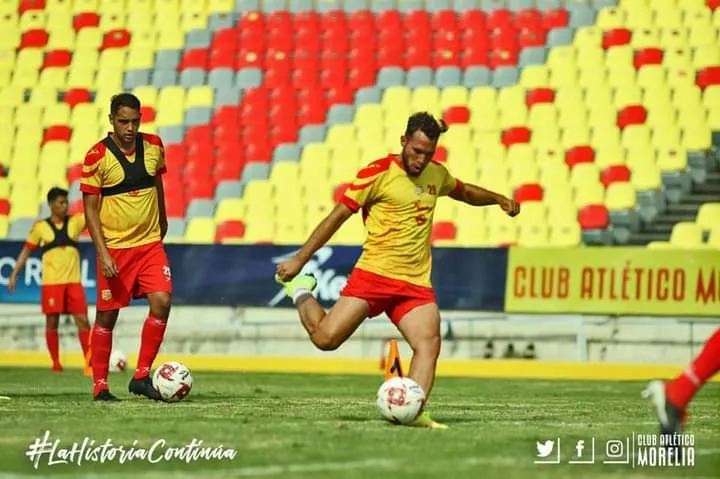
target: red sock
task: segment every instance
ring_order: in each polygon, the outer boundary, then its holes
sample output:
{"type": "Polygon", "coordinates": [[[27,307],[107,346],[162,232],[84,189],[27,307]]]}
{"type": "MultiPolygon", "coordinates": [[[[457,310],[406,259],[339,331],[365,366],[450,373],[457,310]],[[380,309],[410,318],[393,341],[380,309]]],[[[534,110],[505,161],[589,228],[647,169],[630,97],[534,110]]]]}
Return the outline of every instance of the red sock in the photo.
{"type": "Polygon", "coordinates": [[[89,329],[82,329],[78,328],[78,336],[79,340],[83,353],[83,358],[87,354],[90,331],[89,329]]]}
{"type": "Polygon", "coordinates": [[[54,329],[46,328],[46,342],[48,350],[50,354],[53,365],[53,370],[59,370],[61,367],[59,359],[59,341],[58,330],[54,329]]]}
{"type": "Polygon", "coordinates": [[[149,375],[151,366],[157,355],[164,336],[167,324],[167,320],[159,319],[148,315],[144,323],[141,339],[141,346],[139,352],[137,367],[134,376],[137,380],[149,375]]]}
{"type": "Polygon", "coordinates": [[[96,396],[101,390],[108,390],[107,380],[109,367],[109,362],[112,346],[112,338],[113,330],[102,327],[94,323],[92,330],[92,344],[91,363],[92,367],[94,388],[93,395],[96,396]]]}
{"type": "Polygon", "coordinates": [[[706,343],[700,353],[686,371],[675,379],[667,384],[666,390],[668,399],[676,406],[685,409],[694,396],[710,378],[720,370],[720,328],[715,332],[706,343]]]}

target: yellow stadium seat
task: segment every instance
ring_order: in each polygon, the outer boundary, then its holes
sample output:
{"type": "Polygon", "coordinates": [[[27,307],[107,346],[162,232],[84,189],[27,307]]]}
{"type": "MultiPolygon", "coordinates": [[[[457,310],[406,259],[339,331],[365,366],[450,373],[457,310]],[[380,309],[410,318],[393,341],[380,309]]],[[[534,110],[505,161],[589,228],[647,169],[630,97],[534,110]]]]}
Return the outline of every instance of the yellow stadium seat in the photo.
{"type": "Polygon", "coordinates": [[[674,124],[663,125],[658,126],[653,133],[652,138],[652,144],[657,150],[672,149],[680,148],[681,140],[681,129],[674,124]]]}
{"type": "Polygon", "coordinates": [[[550,209],[550,217],[555,221],[554,209],[557,207],[571,207],[575,210],[574,201],[574,195],[573,190],[568,181],[560,183],[555,183],[553,188],[547,188],[545,189],[543,198],[544,202],[550,209]]]}
{"type": "Polygon", "coordinates": [[[187,109],[195,107],[212,107],[213,104],[214,92],[211,86],[198,86],[196,87],[192,87],[188,89],[185,102],[185,108],[187,109]]]}
{"type": "Polygon", "coordinates": [[[709,128],[700,129],[694,128],[689,129],[684,129],[682,137],[682,146],[688,151],[700,151],[709,150],[712,145],[712,136],[709,128]]]}
{"type": "Polygon", "coordinates": [[[516,242],[518,237],[518,228],[519,222],[507,216],[503,211],[498,208],[489,208],[486,215],[488,226],[488,232],[487,239],[490,244],[498,246],[503,245],[512,244],[516,242]]]}
{"type": "Polygon", "coordinates": [[[457,215],[458,203],[455,201],[445,200],[441,200],[436,203],[435,210],[433,214],[433,219],[435,222],[446,221],[455,221],[457,215]]]}
{"type": "Polygon", "coordinates": [[[609,29],[622,27],[625,25],[626,15],[622,9],[615,7],[606,7],[598,11],[595,24],[598,27],[604,29],[609,29]]]}
{"type": "Polygon", "coordinates": [[[606,191],[605,205],[610,211],[627,210],[634,210],[636,203],[636,194],[635,190],[631,184],[626,182],[616,182],[609,185],[606,191]]]}
{"type": "Polygon", "coordinates": [[[35,129],[39,129],[42,123],[43,108],[41,106],[33,104],[23,104],[18,106],[15,112],[15,122],[16,126],[29,126],[35,129]]]}
{"type": "Polygon", "coordinates": [[[326,139],[328,146],[333,147],[340,145],[347,145],[351,144],[356,146],[355,131],[354,125],[350,124],[346,125],[333,125],[329,130],[326,139]]]}
{"type": "Polygon", "coordinates": [[[70,106],[66,103],[57,103],[57,104],[46,107],[44,113],[42,123],[43,127],[47,127],[57,125],[69,125],[70,121],[70,106]]]}
{"type": "Polygon", "coordinates": [[[662,188],[661,173],[655,164],[651,163],[652,164],[645,164],[638,168],[632,168],[631,182],[636,191],[642,191],[659,190],[662,188]]]}
{"type": "Polygon", "coordinates": [[[99,57],[98,68],[99,70],[110,69],[123,69],[125,68],[127,53],[126,49],[113,48],[102,51],[99,57]]]}
{"type": "Polygon", "coordinates": [[[592,67],[584,68],[578,72],[577,83],[579,85],[586,88],[590,87],[603,86],[607,84],[607,74],[603,64],[596,64],[592,67]]]}
{"type": "Polygon", "coordinates": [[[180,0],[180,10],[184,12],[196,12],[200,13],[207,14],[207,2],[198,2],[194,0],[180,0]]]}
{"type": "Polygon", "coordinates": [[[593,163],[581,163],[574,166],[570,172],[570,184],[577,189],[581,189],[586,185],[597,183],[599,180],[599,172],[597,166],[593,163]]]}
{"type": "Polygon", "coordinates": [[[18,52],[15,62],[14,68],[19,69],[37,69],[41,67],[43,63],[44,53],[42,49],[38,48],[24,48],[18,52]]]}
{"type": "Polygon", "coordinates": [[[308,228],[301,217],[297,218],[293,217],[294,218],[282,218],[277,220],[273,243],[281,245],[297,245],[302,244],[306,241],[309,232],[308,228]]]}
{"type": "Polygon", "coordinates": [[[680,87],[685,88],[694,86],[695,78],[695,73],[691,66],[673,66],[666,69],[667,75],[667,84],[672,87],[676,88],[680,87]]]}
{"type": "Polygon", "coordinates": [[[549,242],[549,229],[548,225],[544,224],[520,223],[519,232],[517,241],[517,245],[521,247],[540,247],[547,246],[549,242]]]}
{"type": "MultiPolygon", "coordinates": [[[[516,188],[524,184],[533,183],[538,183],[540,174],[533,156],[520,156],[522,157],[512,160],[509,157],[510,169],[509,182],[511,187],[516,188]]],[[[532,154],[531,146],[530,148],[530,154],[532,154]]]]}
{"type": "Polygon", "coordinates": [[[414,89],[411,95],[411,107],[413,112],[426,111],[437,117],[442,113],[439,100],[440,93],[437,87],[433,86],[422,86],[414,89]]]}
{"type": "Polygon", "coordinates": [[[702,101],[704,106],[709,110],[720,107],[720,85],[711,85],[705,89],[702,101]]]}
{"type": "Polygon", "coordinates": [[[544,127],[535,129],[531,137],[531,145],[538,151],[554,150],[560,147],[559,143],[560,137],[560,129],[555,125],[550,125],[544,127]]]}
{"type": "Polygon", "coordinates": [[[558,113],[557,125],[562,129],[566,128],[570,126],[579,125],[589,126],[589,114],[584,105],[580,104],[573,108],[563,106],[558,113]]]}
{"type": "Polygon", "coordinates": [[[499,119],[500,127],[503,129],[525,125],[527,122],[528,114],[528,110],[525,104],[517,104],[515,105],[509,105],[501,107],[499,119]]]}
{"type": "Polygon", "coordinates": [[[366,123],[364,127],[360,127],[357,129],[356,136],[357,142],[362,145],[372,145],[377,147],[379,143],[384,152],[385,148],[381,146],[384,144],[384,130],[381,124],[376,124],[372,125],[366,123]]]}
{"type": "Polygon", "coordinates": [[[558,247],[571,247],[581,244],[581,229],[579,224],[576,221],[572,223],[564,223],[560,224],[554,223],[551,225],[548,242],[549,246],[558,247]]]}
{"type": "Polygon", "coordinates": [[[68,26],[61,29],[59,28],[51,32],[46,47],[47,50],[68,50],[72,51],[75,47],[76,35],[69,22],[68,26]]]}
{"type": "Polygon", "coordinates": [[[158,36],[159,36],[157,31],[154,27],[151,17],[142,22],[133,23],[129,28],[131,35],[131,40],[129,46],[131,50],[140,49],[148,49],[153,51],[157,50],[158,36]]]}
{"type": "Polygon", "coordinates": [[[607,83],[609,87],[618,88],[625,88],[636,84],[636,72],[632,64],[627,66],[620,66],[608,69],[607,83]]]}
{"type": "MultiPolygon", "coordinates": [[[[73,127],[76,130],[79,125],[92,125],[94,128],[98,123],[100,119],[100,113],[98,107],[91,103],[82,103],[75,106],[72,111],[70,117],[70,123],[73,127]]],[[[75,130],[73,134],[78,133],[75,130]]]]}
{"type": "Polygon", "coordinates": [[[75,15],[88,12],[99,12],[99,0],[74,0],[72,4],[72,10],[75,15]]]}
{"type": "Polygon", "coordinates": [[[388,154],[392,152],[392,149],[387,148],[381,141],[377,143],[373,142],[362,147],[359,155],[360,165],[363,165],[369,163],[378,159],[386,157],[388,154]]]}
{"type": "Polygon", "coordinates": [[[664,8],[660,7],[655,9],[655,17],[654,15],[655,24],[658,28],[669,29],[678,29],[683,27],[682,15],[679,9],[673,8],[664,8]]]}
{"type": "Polygon", "coordinates": [[[720,107],[713,107],[708,109],[709,113],[708,117],[707,126],[713,131],[720,131],[720,107]]]}
{"type": "Polygon", "coordinates": [[[590,139],[591,137],[589,128],[580,122],[577,126],[570,126],[564,129],[561,138],[561,146],[566,150],[576,146],[586,145],[590,143],[590,139]]]}
{"type": "Polygon", "coordinates": [[[546,190],[554,187],[559,184],[567,184],[569,180],[569,170],[566,164],[562,162],[540,162],[540,183],[546,190]]]}
{"type": "Polygon", "coordinates": [[[621,109],[626,106],[636,104],[642,104],[642,89],[636,85],[628,85],[628,86],[616,89],[614,96],[614,104],[617,109],[621,109]]]}
{"type": "Polygon", "coordinates": [[[675,224],[670,235],[670,242],[672,246],[687,249],[699,249],[704,247],[702,230],[701,226],[693,222],[680,222],[675,224]]]}
{"type": "Polygon", "coordinates": [[[663,66],[669,69],[686,69],[692,67],[692,50],[688,47],[678,47],[664,51],[663,66]]]}
{"type": "Polygon", "coordinates": [[[712,66],[720,65],[720,47],[716,44],[710,44],[701,46],[695,49],[693,56],[693,67],[699,70],[712,66]]]}
{"type": "Polygon", "coordinates": [[[101,0],[99,7],[99,11],[104,15],[110,13],[122,13],[127,11],[128,7],[128,3],[124,0],[101,0]]]}
{"type": "Polygon", "coordinates": [[[253,180],[248,182],[244,191],[243,198],[248,205],[258,204],[263,205],[271,202],[274,195],[274,187],[269,180],[253,180]]]}
{"type": "Polygon", "coordinates": [[[697,213],[696,222],[704,231],[708,231],[720,225],[720,202],[716,202],[714,203],[705,203],[701,205],[697,213]]]}
{"type": "MultiPolygon", "coordinates": [[[[124,71],[121,69],[101,69],[97,72],[96,79],[97,85],[102,85],[102,88],[107,91],[110,96],[111,97],[123,90],[124,71]]],[[[99,94],[100,93],[96,93],[96,99],[99,94]]]]}
{"type": "Polygon", "coordinates": [[[127,69],[152,69],[155,61],[154,48],[140,47],[135,47],[130,50],[128,54],[126,66],[127,69]]]}
{"type": "Polygon", "coordinates": [[[82,46],[83,49],[97,49],[101,47],[103,39],[103,32],[97,27],[88,27],[80,30],[77,34],[75,41],[77,46],[82,46]]]}
{"type": "Polygon", "coordinates": [[[158,97],[158,89],[153,86],[140,86],[133,89],[132,92],[140,101],[142,105],[146,106],[155,107],[157,103],[158,97]]]}
{"type": "Polygon", "coordinates": [[[400,105],[403,107],[410,104],[412,92],[407,86],[391,86],[384,91],[381,103],[385,111],[391,110],[400,105]]]}
{"type": "Polygon", "coordinates": [[[309,143],[303,147],[300,160],[302,169],[313,162],[317,162],[325,166],[329,165],[330,153],[330,149],[328,145],[324,143],[309,143]]]}
{"type": "Polygon", "coordinates": [[[472,113],[479,112],[498,106],[497,90],[492,87],[486,87],[475,87],[470,90],[468,102],[468,107],[472,113]]]}
{"type": "Polygon", "coordinates": [[[233,0],[209,0],[207,9],[209,14],[218,13],[232,13],[235,5],[235,3],[233,0]]]}
{"type": "Polygon", "coordinates": [[[622,139],[622,144],[624,147],[629,149],[641,145],[649,144],[651,140],[651,129],[646,125],[628,125],[623,131],[621,135],[622,139]]]}
{"type": "MultiPolygon", "coordinates": [[[[658,48],[661,44],[660,29],[653,28],[649,25],[645,25],[640,28],[634,29],[632,37],[631,44],[634,48],[640,49],[643,48],[658,48]]],[[[641,22],[648,22],[647,18],[637,20],[641,22]]],[[[648,20],[652,23],[652,18],[648,20]]]]}
{"type": "Polygon", "coordinates": [[[656,153],[653,147],[648,144],[640,144],[626,150],[627,165],[631,170],[649,168],[654,168],[657,166],[656,153]]]}
{"type": "Polygon", "coordinates": [[[720,226],[716,226],[711,229],[706,247],[716,250],[720,250],[720,226]]]}
{"type": "Polygon", "coordinates": [[[557,124],[557,112],[553,104],[536,104],[529,110],[528,125],[531,129],[541,125],[550,124],[554,125],[557,124]]]}
{"type": "Polygon", "coordinates": [[[10,191],[10,184],[7,178],[1,177],[0,178],[0,198],[5,199],[9,197],[10,191]]]}
{"type": "Polygon", "coordinates": [[[184,118],[183,108],[185,103],[185,91],[183,87],[177,86],[164,87],[159,93],[156,107],[157,111],[156,122],[158,126],[175,125],[183,124],[184,118]]]}
{"type": "Polygon", "coordinates": [[[15,69],[13,73],[13,77],[11,81],[11,86],[16,87],[20,87],[26,89],[32,88],[37,85],[39,78],[39,74],[38,70],[34,69],[15,69]]]}
{"type": "Polygon", "coordinates": [[[498,107],[492,106],[481,111],[479,110],[475,110],[471,111],[470,124],[476,131],[482,132],[488,131],[492,132],[501,130],[500,121],[500,115],[498,107]]]}
{"type": "Polygon", "coordinates": [[[620,145],[617,144],[613,145],[607,145],[596,148],[595,163],[600,170],[612,165],[622,165],[627,163],[625,149],[620,145]]]}
{"type": "Polygon", "coordinates": [[[173,50],[185,48],[185,33],[179,29],[179,25],[174,27],[166,29],[160,31],[157,42],[157,49],[160,50],[166,49],[173,50]]]}
{"type": "Polygon", "coordinates": [[[358,106],[355,114],[354,123],[360,127],[367,126],[377,126],[382,128],[384,116],[382,106],[378,104],[363,104],[358,106]]]}
{"type": "Polygon", "coordinates": [[[200,217],[196,217],[189,220],[185,233],[185,242],[193,244],[207,244],[214,243],[215,239],[215,233],[216,225],[212,218],[200,217]]]}
{"type": "Polygon", "coordinates": [[[440,137],[440,143],[449,147],[453,147],[456,145],[466,145],[471,143],[472,135],[472,131],[470,125],[458,124],[451,127],[447,132],[440,137]]]}
{"type": "Polygon", "coordinates": [[[244,220],[246,209],[245,201],[239,198],[222,198],[219,202],[215,212],[214,220],[216,224],[231,220],[244,220]]]}
{"type": "Polygon", "coordinates": [[[67,77],[66,84],[68,88],[84,88],[91,89],[95,84],[95,70],[90,68],[71,68],[67,77]]]}
{"type": "Polygon", "coordinates": [[[469,93],[467,88],[463,86],[452,86],[450,87],[446,87],[441,90],[439,100],[441,109],[444,111],[453,106],[467,105],[469,101],[469,93]]]}
{"type": "Polygon", "coordinates": [[[0,35],[0,50],[14,49],[18,48],[21,42],[21,33],[19,29],[16,25],[7,25],[3,28],[4,30],[3,35],[0,35]]]}
{"type": "Polygon", "coordinates": [[[58,89],[54,87],[39,86],[32,89],[30,93],[29,104],[36,105],[42,107],[53,105],[57,104],[58,98],[58,89]]]}
{"type": "Polygon", "coordinates": [[[127,18],[125,12],[108,12],[100,16],[101,18],[99,28],[103,33],[115,30],[125,29],[127,25],[127,18]]]}
{"type": "Polygon", "coordinates": [[[668,27],[669,26],[664,27],[657,25],[661,29],[660,40],[660,46],[664,49],[672,49],[686,46],[688,43],[688,37],[686,31],[682,26],[668,27]]]}
{"type": "Polygon", "coordinates": [[[67,68],[48,68],[41,71],[38,81],[38,86],[51,87],[59,89],[64,89],[66,85],[69,69],[67,68]]]}
{"type": "Polygon", "coordinates": [[[715,45],[717,41],[717,34],[714,26],[710,24],[698,24],[688,29],[688,47],[696,48],[715,45]]]}
{"type": "MultiPolygon", "coordinates": [[[[82,44],[79,44],[78,48],[73,52],[72,68],[95,70],[97,70],[99,63],[100,55],[96,48],[89,48],[82,44]]],[[[86,31],[84,29],[80,31],[86,31]]]]}
{"type": "Polygon", "coordinates": [[[549,68],[568,67],[575,67],[578,59],[576,53],[576,49],[572,46],[566,45],[564,46],[554,46],[548,53],[546,64],[549,68]]]}
{"type": "Polygon", "coordinates": [[[664,103],[648,107],[648,115],[646,124],[654,129],[660,127],[666,126],[669,124],[674,125],[677,121],[677,113],[675,107],[670,103],[664,103]]]}
{"type": "Polygon", "coordinates": [[[600,109],[607,109],[612,108],[613,100],[613,91],[606,83],[601,85],[595,85],[586,87],[586,95],[585,93],[586,101],[585,99],[588,110],[592,111],[600,109]]]}
{"type": "Polygon", "coordinates": [[[549,71],[547,67],[543,65],[527,65],[522,71],[520,78],[520,83],[523,87],[528,88],[543,87],[549,85],[549,71]]]}
{"type": "MultiPolygon", "coordinates": [[[[285,162],[280,162],[273,165],[269,178],[272,183],[278,185],[291,184],[296,183],[300,173],[300,167],[299,163],[292,161],[283,161],[285,162]]],[[[278,194],[283,195],[283,192],[277,192],[278,194]]]]}
{"type": "Polygon", "coordinates": [[[20,17],[19,24],[21,31],[25,32],[29,30],[38,29],[44,29],[46,22],[46,15],[44,10],[28,10],[23,13],[20,17]]]}
{"type": "Polygon", "coordinates": [[[575,33],[573,41],[573,44],[576,48],[581,49],[596,47],[600,47],[602,43],[603,31],[602,29],[595,26],[584,26],[578,28],[575,33]]]}
{"type": "Polygon", "coordinates": [[[584,184],[575,190],[574,204],[579,208],[593,204],[604,204],[605,190],[602,184],[597,180],[594,182],[589,182],[584,184]]]}
{"type": "Polygon", "coordinates": [[[556,92],[555,103],[560,110],[575,108],[576,105],[584,105],[584,90],[580,87],[576,86],[562,89],[556,92]]]}
{"type": "Polygon", "coordinates": [[[331,162],[330,166],[329,177],[330,184],[336,186],[343,183],[352,182],[358,171],[356,163],[335,162],[331,162]]]}
{"type": "Polygon", "coordinates": [[[529,202],[524,202],[521,206],[521,213],[525,218],[523,222],[524,224],[535,225],[546,225],[548,222],[548,214],[546,205],[544,203],[537,201],[533,201],[529,202]]]}
{"type": "Polygon", "coordinates": [[[398,139],[404,132],[404,128],[408,118],[413,112],[409,104],[405,104],[403,105],[397,105],[390,109],[384,108],[384,120],[383,125],[387,131],[388,134],[393,135],[398,139]]]}
{"type": "Polygon", "coordinates": [[[647,244],[647,248],[651,250],[669,250],[674,249],[673,245],[671,243],[664,241],[652,241],[647,244]]]}

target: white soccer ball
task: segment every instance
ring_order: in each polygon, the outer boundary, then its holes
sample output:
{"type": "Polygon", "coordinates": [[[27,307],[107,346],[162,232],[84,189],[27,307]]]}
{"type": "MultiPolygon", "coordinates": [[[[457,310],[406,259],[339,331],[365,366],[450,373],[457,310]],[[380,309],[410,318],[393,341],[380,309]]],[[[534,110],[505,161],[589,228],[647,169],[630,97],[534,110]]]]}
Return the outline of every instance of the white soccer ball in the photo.
{"type": "Polygon", "coordinates": [[[382,416],[393,423],[406,425],[415,420],[422,409],[426,398],[422,387],[413,380],[405,377],[394,377],[383,383],[380,387],[377,393],[377,405],[382,416]]]}
{"type": "Polygon", "coordinates": [[[185,398],[191,391],[193,380],[190,370],[181,363],[174,361],[169,361],[159,366],[155,371],[152,378],[153,386],[160,394],[161,398],[167,402],[176,402],[185,398]]]}
{"type": "Polygon", "coordinates": [[[126,371],[128,364],[126,355],[122,351],[118,349],[113,349],[110,357],[109,364],[111,372],[122,372],[126,371]]]}

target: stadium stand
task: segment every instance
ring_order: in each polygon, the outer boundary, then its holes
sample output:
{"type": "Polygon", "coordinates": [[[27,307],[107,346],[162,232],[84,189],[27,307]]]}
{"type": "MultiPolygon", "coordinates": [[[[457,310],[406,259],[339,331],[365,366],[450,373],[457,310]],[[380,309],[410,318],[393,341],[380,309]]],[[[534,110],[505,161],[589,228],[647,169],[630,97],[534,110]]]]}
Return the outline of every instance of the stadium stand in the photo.
{"type": "MultiPolygon", "coordinates": [[[[425,109],[452,124],[435,157],[455,175],[522,200],[522,221],[511,220],[494,209],[475,210],[441,200],[436,211],[433,242],[445,246],[647,244],[654,248],[720,248],[720,178],[717,149],[720,144],[720,10],[715,0],[534,1],[530,0],[147,0],[132,3],[121,0],[7,0],[0,4],[0,122],[0,145],[10,154],[0,159],[0,238],[22,239],[40,211],[46,189],[55,185],[70,188],[74,211],[81,208],[78,184],[83,154],[106,133],[108,98],[122,90],[134,92],[143,102],[143,130],[161,135],[169,162],[166,191],[172,241],[200,243],[301,243],[361,165],[397,149],[407,115],[425,109]]],[[[359,244],[364,235],[360,218],[352,218],[332,240],[336,244],[359,244]]]]}

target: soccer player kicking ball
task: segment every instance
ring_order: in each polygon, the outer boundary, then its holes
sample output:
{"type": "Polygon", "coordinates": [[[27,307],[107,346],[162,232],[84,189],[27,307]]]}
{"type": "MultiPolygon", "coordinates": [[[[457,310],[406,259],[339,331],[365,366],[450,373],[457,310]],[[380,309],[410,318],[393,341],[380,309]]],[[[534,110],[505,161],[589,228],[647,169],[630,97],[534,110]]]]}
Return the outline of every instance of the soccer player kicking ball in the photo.
{"type": "Polygon", "coordinates": [[[92,332],[92,362],[95,400],[110,401],[118,400],[109,391],[107,381],[113,329],[118,317],[119,309],[128,306],[132,298],[148,297],[149,314],[143,325],[137,368],[129,384],[130,393],[160,400],[159,394],[152,386],[150,370],[159,350],[166,328],[170,310],[172,289],[170,268],[162,241],[167,231],[163,184],[161,176],[166,170],[163,145],[159,137],[139,132],[140,116],[140,102],[134,95],[123,93],[112,97],[109,117],[114,131],[90,149],[84,161],[81,184],[87,225],[97,252],[97,316],[92,332]]]}
{"type": "Polygon", "coordinates": [[[71,314],[77,326],[79,340],[84,356],[87,352],[90,329],[87,314],[87,304],[84,290],[81,283],[80,258],[76,241],[85,227],[85,221],[83,215],[68,216],[68,191],[55,187],[47,192],[47,202],[51,212],[50,217],[35,223],[16,261],[16,265],[9,279],[8,286],[9,293],[14,293],[17,283],[17,276],[24,267],[32,252],[40,246],[42,253],[42,278],[41,299],[42,311],[46,318],[46,343],[52,362],[52,371],[59,372],[63,370],[59,357],[59,341],[58,330],[60,314],[71,314]]]}
{"type": "Polygon", "coordinates": [[[689,367],[675,379],[667,383],[659,380],[651,381],[642,393],[643,398],[650,399],[655,409],[656,415],[660,425],[661,434],[681,433],[687,418],[686,410],[695,395],[704,385],[708,380],[720,371],[720,329],[717,329],[704,346],[702,350],[689,367]]]}
{"type": "MultiPolygon", "coordinates": [[[[431,248],[430,239],[434,207],[439,196],[447,196],[474,206],[499,205],[510,217],[519,214],[519,204],[504,196],[455,179],[442,164],[431,161],[439,138],[448,126],[427,113],[416,113],[410,117],[401,140],[402,152],[373,162],[362,169],[332,212],[318,225],[300,251],[291,259],[277,265],[276,281],[282,284],[298,309],[301,320],[313,343],[321,350],[335,350],[368,318],[386,312],[413,350],[409,376],[417,382],[429,396],[434,380],[436,364],[440,351],[440,317],[431,283],[431,248]],[[367,234],[362,254],[351,274],[338,302],[326,313],[311,293],[317,285],[314,276],[297,275],[315,252],[326,243],[349,217],[361,208],[363,213],[367,234]]],[[[412,425],[433,428],[446,428],[423,412],[412,425]]]]}

